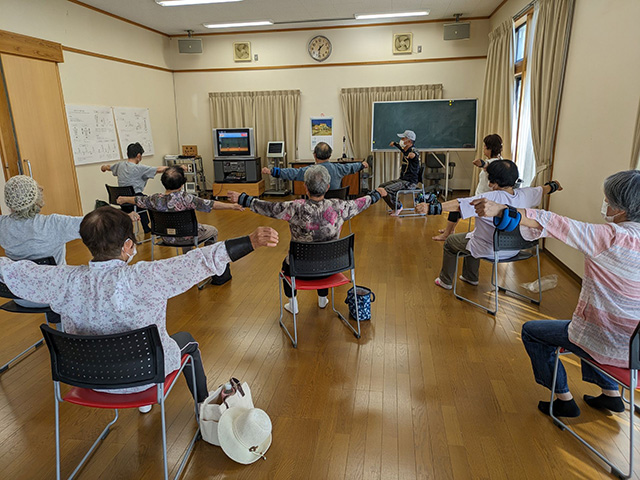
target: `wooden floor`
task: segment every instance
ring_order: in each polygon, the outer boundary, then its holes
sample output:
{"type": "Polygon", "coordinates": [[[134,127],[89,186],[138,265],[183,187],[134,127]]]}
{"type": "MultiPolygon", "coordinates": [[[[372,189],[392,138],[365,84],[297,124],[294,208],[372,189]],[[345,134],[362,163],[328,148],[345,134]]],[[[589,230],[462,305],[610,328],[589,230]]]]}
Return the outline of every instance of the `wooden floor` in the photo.
{"type": "MultiPolygon", "coordinates": [[[[570,319],[580,287],[546,257],[541,258],[543,274],[558,274],[559,286],[545,293],[540,308],[503,295],[496,318],[461,301],[433,284],[441,265],[441,244],[430,240],[447,217],[391,219],[381,201],[352,221],[356,239],[356,281],[376,292],[372,322],[364,323],[362,339],[357,340],[329,310],[318,309],[314,292],[300,293],[299,349],[293,349],[278,324],[277,271],[289,245],[288,225],[247,212],[218,212],[199,216],[202,222],[217,225],[223,239],[249,233],[258,225],[271,225],[280,232],[281,243],[276,249],[262,249],[232,265],[233,280],[224,286],[207,286],[202,292],[194,288],[169,302],[168,331],[189,330],[200,343],[210,390],[233,375],[251,384],[255,405],[265,410],[273,421],[273,443],[264,460],[245,467],[228,459],[219,448],[199,441],[188,464],[184,479],[415,479],[490,479],[611,478],[604,468],[566,432],[562,432],[535,408],[538,400],[548,398],[548,391],[536,385],[519,335],[522,323],[531,319],[570,319]]],[[[0,376],[0,465],[2,478],[44,479],[55,478],[53,393],[48,354],[44,346],[0,376]]],[[[82,472],[80,478],[160,479],[162,468],[159,408],[149,414],[142,415],[136,410],[124,411],[118,423],[82,472]]],[[[567,359],[570,384],[583,413],[569,422],[620,462],[625,462],[628,433],[624,417],[593,412],[581,399],[583,392],[595,393],[596,387],[582,383],[575,359],[567,359]]],[[[68,475],[112,414],[106,411],[62,405],[63,473],[68,475]]],[[[194,430],[188,391],[181,380],[168,401],[170,469],[186,446],[194,430]]],[[[17,316],[0,311],[0,328],[3,333],[0,361],[8,359],[37,338],[42,316],[17,316]]],[[[501,278],[510,286],[535,279],[534,261],[501,267],[501,278]]],[[[479,287],[464,286],[465,292],[489,303],[489,267],[483,264],[479,287]]],[[[68,263],[79,264],[89,260],[88,251],[77,241],[69,246],[68,263]]],[[[336,302],[345,312],[346,287],[337,288],[336,302]]],[[[150,259],[150,244],[140,246],[136,260],[150,259]]],[[[158,248],[159,257],[176,254],[172,249],[158,248]]]]}

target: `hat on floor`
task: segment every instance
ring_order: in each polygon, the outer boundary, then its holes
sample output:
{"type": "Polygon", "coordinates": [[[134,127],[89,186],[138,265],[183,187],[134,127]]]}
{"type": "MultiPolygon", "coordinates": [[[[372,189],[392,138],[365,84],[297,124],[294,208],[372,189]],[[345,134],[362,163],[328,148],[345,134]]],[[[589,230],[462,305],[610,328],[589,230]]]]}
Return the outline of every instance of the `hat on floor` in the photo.
{"type": "Polygon", "coordinates": [[[222,413],[218,426],[218,437],[220,445],[226,455],[236,462],[243,464],[250,464],[261,458],[265,458],[264,455],[272,443],[272,424],[270,418],[263,410],[255,408],[247,409],[239,407],[233,407],[222,413]]]}
{"type": "Polygon", "coordinates": [[[29,209],[35,205],[39,196],[39,188],[37,182],[31,177],[24,175],[19,175],[11,177],[6,183],[4,191],[5,193],[5,205],[14,212],[20,212],[29,209]]]}
{"type": "Polygon", "coordinates": [[[416,138],[416,133],[410,130],[406,130],[402,133],[397,134],[398,137],[403,138],[407,138],[410,140],[415,142],[416,138]]]}

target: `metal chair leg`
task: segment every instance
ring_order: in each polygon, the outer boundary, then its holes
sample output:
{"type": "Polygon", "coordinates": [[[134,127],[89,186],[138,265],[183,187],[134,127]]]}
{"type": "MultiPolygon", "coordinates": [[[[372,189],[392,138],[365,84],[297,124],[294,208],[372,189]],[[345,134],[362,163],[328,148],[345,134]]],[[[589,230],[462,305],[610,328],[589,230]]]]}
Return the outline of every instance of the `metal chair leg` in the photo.
{"type": "Polygon", "coordinates": [[[10,366],[28,353],[32,350],[36,350],[44,344],[44,339],[41,338],[40,340],[32,345],[0,367],[0,375],[8,370],[10,366]]]}
{"type": "MultiPolygon", "coordinates": [[[[456,255],[456,261],[454,279],[453,288],[453,292],[454,296],[458,299],[476,306],[482,309],[487,311],[490,315],[495,315],[497,311],[498,307],[497,302],[497,290],[496,292],[495,307],[495,311],[490,310],[490,308],[486,306],[473,301],[463,296],[457,291],[458,277],[459,261],[461,257],[468,256],[462,252],[458,252],[456,255]]],[[[492,277],[494,276],[494,272],[492,272],[492,277]]]]}
{"type": "MultiPolygon", "coordinates": [[[[287,281],[285,277],[284,279],[281,271],[278,275],[279,281],[279,287],[280,309],[280,316],[279,323],[281,327],[282,327],[292,343],[293,348],[297,348],[297,320],[295,310],[297,309],[293,308],[293,315],[294,331],[295,339],[291,334],[285,325],[283,321],[284,312],[282,300],[282,290],[283,286],[282,282],[287,281]]],[[[295,292],[295,280],[296,279],[292,278],[292,286],[291,284],[292,292],[295,292]]]]}
{"type": "Polygon", "coordinates": [[[357,304],[357,294],[354,271],[351,271],[352,282],[354,294],[356,301],[356,316],[357,330],[353,328],[353,327],[347,318],[344,317],[335,307],[335,292],[333,286],[331,289],[332,305],[332,309],[338,316],[347,327],[348,327],[357,339],[361,338],[361,332],[360,325],[359,312],[357,304]]]}

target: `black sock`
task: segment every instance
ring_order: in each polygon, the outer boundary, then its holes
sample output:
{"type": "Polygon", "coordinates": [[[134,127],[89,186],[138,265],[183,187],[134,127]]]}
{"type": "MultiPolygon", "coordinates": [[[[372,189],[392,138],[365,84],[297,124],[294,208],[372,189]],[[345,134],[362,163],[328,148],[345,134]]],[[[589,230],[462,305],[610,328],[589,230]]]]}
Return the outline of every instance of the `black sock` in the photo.
{"type": "Polygon", "coordinates": [[[583,397],[586,403],[593,408],[600,409],[607,409],[611,411],[619,413],[625,411],[625,406],[623,400],[619,397],[613,397],[602,394],[596,397],[585,394],[583,397]]]}
{"type": "MultiPolygon", "coordinates": [[[[574,399],[566,401],[556,399],[553,403],[553,407],[554,415],[560,417],[578,417],[580,414],[580,409],[576,403],[574,399]]],[[[544,414],[549,415],[550,402],[539,401],[538,405],[538,409],[544,414]]]]}

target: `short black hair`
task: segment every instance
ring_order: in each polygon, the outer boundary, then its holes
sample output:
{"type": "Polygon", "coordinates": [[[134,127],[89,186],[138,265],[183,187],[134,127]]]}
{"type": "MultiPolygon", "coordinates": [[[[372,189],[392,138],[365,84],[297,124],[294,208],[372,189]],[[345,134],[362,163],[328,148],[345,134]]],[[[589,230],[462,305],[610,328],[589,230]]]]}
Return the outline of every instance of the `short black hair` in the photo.
{"type": "Polygon", "coordinates": [[[501,154],[503,147],[503,142],[501,137],[497,134],[491,134],[484,137],[483,141],[485,146],[491,151],[491,158],[494,158],[501,154]]]}
{"type": "Polygon", "coordinates": [[[171,166],[164,171],[161,177],[161,182],[167,190],[175,190],[181,188],[186,182],[186,178],[183,169],[179,166],[171,166]]]}
{"type": "Polygon", "coordinates": [[[502,159],[492,161],[486,168],[489,183],[497,184],[500,188],[510,187],[514,187],[519,178],[519,172],[516,164],[510,160],[502,159]]]}
{"type": "Polygon", "coordinates": [[[313,152],[315,156],[318,160],[325,160],[330,158],[332,154],[332,149],[327,143],[323,142],[319,142],[315,147],[313,152]]]}
{"type": "Polygon", "coordinates": [[[129,144],[127,148],[127,155],[129,159],[133,159],[137,157],[138,154],[142,155],[144,152],[144,150],[140,143],[136,142],[136,143],[129,144]]]}
{"type": "Polygon", "coordinates": [[[83,242],[87,247],[93,256],[93,261],[105,261],[120,257],[122,248],[127,239],[135,240],[131,218],[121,210],[106,205],[91,212],[84,217],[80,225],[80,234],[83,242]]]}

